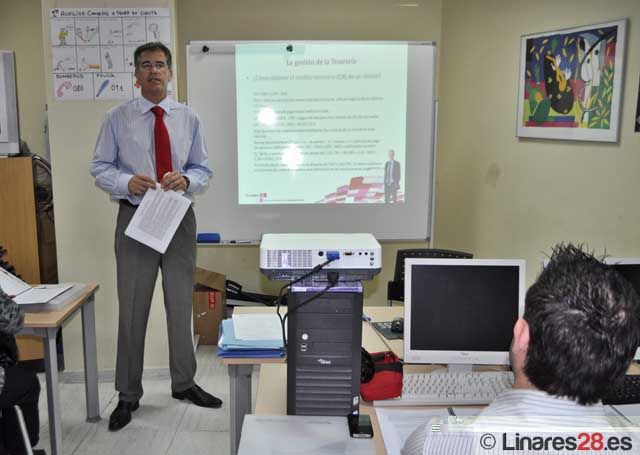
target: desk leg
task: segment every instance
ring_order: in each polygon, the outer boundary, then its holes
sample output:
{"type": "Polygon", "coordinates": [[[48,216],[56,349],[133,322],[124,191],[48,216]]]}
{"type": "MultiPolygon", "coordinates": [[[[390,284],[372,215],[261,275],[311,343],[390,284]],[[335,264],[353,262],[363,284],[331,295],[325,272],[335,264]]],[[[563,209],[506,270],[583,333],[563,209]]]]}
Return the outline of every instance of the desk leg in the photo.
{"type": "Polygon", "coordinates": [[[95,309],[93,295],[81,308],[82,320],[83,342],[85,377],[85,384],[87,419],[88,422],[96,422],[100,420],[99,400],[98,389],[98,378],[97,357],[96,342],[95,309]]]}
{"type": "Polygon", "coordinates": [[[231,455],[236,455],[239,445],[243,420],[245,415],[251,413],[251,381],[253,369],[253,365],[241,364],[229,364],[228,369],[230,384],[230,451],[231,455]]]}
{"type": "Polygon", "coordinates": [[[61,413],[59,389],[59,382],[58,367],[56,345],[56,338],[57,328],[47,328],[44,339],[45,349],[45,364],[49,423],[51,450],[52,455],[62,455],[62,436],[61,413]]]}

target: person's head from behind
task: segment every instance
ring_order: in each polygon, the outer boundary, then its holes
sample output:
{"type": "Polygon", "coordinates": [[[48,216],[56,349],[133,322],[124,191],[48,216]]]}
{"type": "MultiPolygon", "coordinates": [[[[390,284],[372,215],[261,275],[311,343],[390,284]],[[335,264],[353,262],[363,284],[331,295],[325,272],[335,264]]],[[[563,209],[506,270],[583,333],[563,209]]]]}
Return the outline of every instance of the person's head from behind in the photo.
{"type": "Polygon", "coordinates": [[[638,318],[640,299],[631,285],[612,268],[576,246],[562,244],[555,247],[548,263],[536,281],[529,289],[526,296],[524,318],[516,323],[511,353],[512,365],[516,378],[516,384],[529,384],[554,396],[567,397],[583,404],[591,404],[599,401],[612,381],[622,376],[626,371],[640,342],[640,322],[638,318]]]}

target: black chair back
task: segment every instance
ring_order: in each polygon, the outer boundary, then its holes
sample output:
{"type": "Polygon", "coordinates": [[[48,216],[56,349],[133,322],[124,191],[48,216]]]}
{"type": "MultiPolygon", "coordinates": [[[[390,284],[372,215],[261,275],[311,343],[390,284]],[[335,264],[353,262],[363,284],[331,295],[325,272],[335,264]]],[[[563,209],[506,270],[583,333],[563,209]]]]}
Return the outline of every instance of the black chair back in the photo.
{"type": "Polygon", "coordinates": [[[437,249],[403,249],[397,251],[396,261],[394,275],[394,280],[388,282],[388,300],[390,305],[392,301],[404,301],[405,259],[416,258],[445,259],[473,259],[473,254],[465,252],[451,250],[437,249]]]}

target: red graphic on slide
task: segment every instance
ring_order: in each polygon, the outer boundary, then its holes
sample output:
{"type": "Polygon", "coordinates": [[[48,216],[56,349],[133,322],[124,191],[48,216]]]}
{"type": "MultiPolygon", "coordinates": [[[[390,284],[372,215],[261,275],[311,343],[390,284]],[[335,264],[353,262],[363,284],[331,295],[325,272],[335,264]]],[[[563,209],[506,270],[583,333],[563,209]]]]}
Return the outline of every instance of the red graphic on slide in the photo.
{"type": "MultiPolygon", "coordinates": [[[[384,203],[384,176],[366,177],[358,176],[351,178],[349,184],[340,186],[335,191],[324,196],[318,203],[332,204],[337,203],[384,203]]],[[[396,203],[400,203],[404,202],[404,193],[398,192],[396,203]]]]}

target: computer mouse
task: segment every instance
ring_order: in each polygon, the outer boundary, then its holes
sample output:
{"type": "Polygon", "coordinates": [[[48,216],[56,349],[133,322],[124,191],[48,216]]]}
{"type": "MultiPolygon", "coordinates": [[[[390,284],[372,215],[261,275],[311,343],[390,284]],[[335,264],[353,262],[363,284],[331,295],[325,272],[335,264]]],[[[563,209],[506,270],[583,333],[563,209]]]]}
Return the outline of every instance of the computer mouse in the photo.
{"type": "Polygon", "coordinates": [[[394,318],[391,324],[391,331],[397,333],[403,333],[404,329],[404,320],[403,316],[398,318],[394,318]]]}

